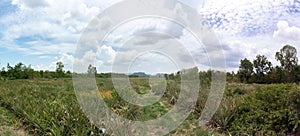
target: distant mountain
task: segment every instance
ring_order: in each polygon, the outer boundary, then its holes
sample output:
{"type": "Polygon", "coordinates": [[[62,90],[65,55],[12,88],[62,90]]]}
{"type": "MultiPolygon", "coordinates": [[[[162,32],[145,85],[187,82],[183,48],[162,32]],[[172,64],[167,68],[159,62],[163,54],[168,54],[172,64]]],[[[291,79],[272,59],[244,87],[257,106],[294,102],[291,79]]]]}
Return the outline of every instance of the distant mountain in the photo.
{"type": "Polygon", "coordinates": [[[143,72],[136,72],[132,74],[129,75],[132,77],[149,77],[151,76],[143,72]]]}

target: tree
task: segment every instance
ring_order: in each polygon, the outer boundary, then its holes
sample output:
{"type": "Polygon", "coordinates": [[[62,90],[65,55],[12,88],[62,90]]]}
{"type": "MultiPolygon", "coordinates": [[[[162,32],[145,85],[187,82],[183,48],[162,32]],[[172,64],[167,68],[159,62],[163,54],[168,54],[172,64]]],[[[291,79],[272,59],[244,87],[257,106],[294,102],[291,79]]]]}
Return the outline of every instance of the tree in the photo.
{"type": "Polygon", "coordinates": [[[1,70],[1,76],[5,77],[6,75],[7,77],[6,72],[4,66],[1,70]]]}
{"type": "Polygon", "coordinates": [[[56,71],[57,77],[63,77],[64,76],[64,72],[63,67],[64,69],[64,64],[61,62],[57,62],[56,65],[56,71]]]}
{"type": "Polygon", "coordinates": [[[26,79],[33,79],[34,75],[34,71],[31,67],[31,65],[27,66],[29,67],[24,66],[22,73],[23,71],[23,78],[26,79]]]}
{"type": "Polygon", "coordinates": [[[297,51],[295,47],[289,45],[285,45],[280,51],[281,52],[276,52],[276,53],[275,57],[277,61],[280,61],[282,68],[287,71],[290,72],[297,66],[298,60],[297,55],[297,51]]]}
{"type": "Polygon", "coordinates": [[[270,73],[270,72],[272,68],[272,63],[266,59],[268,58],[263,55],[257,55],[255,60],[253,62],[254,67],[256,72],[255,74],[256,80],[256,82],[261,83],[266,83],[266,74],[270,73]]]}
{"type": "Polygon", "coordinates": [[[241,63],[239,67],[238,76],[241,82],[248,83],[250,83],[250,79],[253,73],[253,64],[246,58],[244,59],[243,59],[239,62],[241,63]]]}
{"type": "Polygon", "coordinates": [[[226,78],[227,82],[233,82],[234,80],[235,75],[234,71],[230,72],[227,72],[226,74],[226,78]]]}
{"type": "Polygon", "coordinates": [[[170,73],[172,74],[168,75],[170,81],[171,80],[175,80],[175,74],[174,73],[170,73]]]}
{"type": "Polygon", "coordinates": [[[40,77],[43,78],[44,78],[44,72],[45,71],[41,70],[39,72],[40,77]]]}
{"type": "Polygon", "coordinates": [[[292,76],[292,72],[297,66],[298,60],[297,55],[297,51],[295,47],[289,45],[285,45],[280,51],[281,52],[276,52],[275,59],[281,63],[281,67],[283,68],[286,80],[285,78],[286,83],[287,82],[293,82],[295,80],[293,74],[292,76]]]}
{"type": "Polygon", "coordinates": [[[88,71],[87,71],[89,75],[93,74],[96,75],[97,73],[96,67],[95,67],[90,64],[88,67],[88,71]]]}
{"type": "Polygon", "coordinates": [[[269,79],[268,83],[282,83],[283,81],[283,71],[281,67],[277,66],[276,67],[272,69],[269,75],[270,76],[269,79]]]}
{"type": "Polygon", "coordinates": [[[295,82],[299,83],[300,81],[300,65],[297,65],[293,72],[292,73],[295,77],[295,82]]]}
{"type": "Polygon", "coordinates": [[[23,69],[24,64],[20,62],[21,63],[16,64],[14,68],[13,69],[13,77],[17,79],[22,79],[23,77],[23,73],[21,72],[25,69],[23,69]]]}

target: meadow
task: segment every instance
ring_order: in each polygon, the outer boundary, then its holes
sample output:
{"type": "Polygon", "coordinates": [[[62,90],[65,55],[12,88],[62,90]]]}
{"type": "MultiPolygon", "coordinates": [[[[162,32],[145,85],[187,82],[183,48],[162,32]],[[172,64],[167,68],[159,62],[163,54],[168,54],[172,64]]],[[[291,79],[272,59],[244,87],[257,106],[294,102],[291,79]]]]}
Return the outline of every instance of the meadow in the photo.
{"type": "MultiPolygon", "coordinates": [[[[299,134],[300,122],[300,89],[298,84],[271,84],[270,85],[254,84],[227,83],[223,99],[219,108],[209,123],[205,126],[198,127],[198,119],[205,104],[209,90],[209,82],[201,80],[201,89],[196,106],[188,117],[179,127],[167,135],[294,135],[299,134]]],[[[110,126],[105,126],[107,131],[104,134],[102,129],[95,126],[84,114],[79,105],[73,88],[72,79],[68,78],[61,78],[57,79],[7,80],[0,81],[0,135],[117,135],[110,126]]],[[[180,82],[175,80],[167,80],[167,87],[161,99],[157,102],[151,105],[142,107],[130,104],[119,97],[112,84],[111,78],[97,78],[96,82],[98,87],[99,94],[105,101],[112,111],[123,117],[132,120],[148,120],[157,118],[167,113],[176,102],[180,91],[180,82]]],[[[135,91],[140,94],[147,94],[150,88],[148,79],[133,77],[130,80],[135,91]]]]}

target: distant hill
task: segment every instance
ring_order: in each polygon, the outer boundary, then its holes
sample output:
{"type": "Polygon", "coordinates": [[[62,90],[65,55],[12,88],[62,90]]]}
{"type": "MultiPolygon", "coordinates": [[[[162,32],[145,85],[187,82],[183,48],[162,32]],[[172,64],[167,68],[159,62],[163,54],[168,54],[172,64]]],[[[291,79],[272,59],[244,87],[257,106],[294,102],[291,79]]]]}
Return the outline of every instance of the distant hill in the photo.
{"type": "Polygon", "coordinates": [[[129,75],[132,77],[150,77],[150,75],[149,75],[144,72],[136,72],[132,74],[129,75]]]}

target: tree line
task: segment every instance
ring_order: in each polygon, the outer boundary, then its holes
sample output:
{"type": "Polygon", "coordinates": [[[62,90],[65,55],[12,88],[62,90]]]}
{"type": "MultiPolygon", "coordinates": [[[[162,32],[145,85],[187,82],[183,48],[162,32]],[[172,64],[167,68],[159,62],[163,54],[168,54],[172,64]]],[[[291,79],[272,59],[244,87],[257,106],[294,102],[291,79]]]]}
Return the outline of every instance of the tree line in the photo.
{"type": "MultiPolygon", "coordinates": [[[[246,58],[240,60],[240,64],[239,69],[237,73],[233,72],[227,72],[227,81],[231,82],[252,83],[268,84],[273,83],[290,83],[294,82],[299,83],[300,79],[300,65],[298,65],[297,51],[296,48],[290,45],[285,45],[280,51],[275,53],[275,59],[280,62],[280,66],[273,66],[266,56],[262,55],[257,55],[255,60],[251,61],[246,58]]],[[[37,71],[33,69],[31,65],[27,66],[20,62],[14,66],[7,65],[6,69],[3,67],[0,71],[0,79],[23,79],[46,78],[72,78],[72,72],[64,70],[64,64],[61,62],[56,62],[56,71],[42,70],[37,71]]],[[[111,77],[111,73],[97,73],[97,68],[90,64],[87,68],[86,74],[90,75],[94,75],[98,78],[107,78],[111,77]]],[[[201,81],[210,82],[211,74],[219,71],[209,70],[207,71],[200,71],[199,74],[201,81]]],[[[176,72],[178,73],[164,74],[165,79],[176,80],[180,81],[181,71],[176,72]]]]}
{"type": "Polygon", "coordinates": [[[268,60],[266,56],[262,55],[257,55],[255,59],[251,62],[249,59],[245,58],[241,60],[240,59],[240,64],[238,72],[235,74],[234,72],[230,73],[227,73],[227,80],[232,82],[251,83],[269,84],[272,83],[299,83],[300,79],[300,65],[298,65],[297,51],[296,48],[290,45],[285,45],[280,51],[275,53],[275,59],[280,62],[280,66],[273,66],[272,63],[268,60]]]}
{"type": "Polygon", "coordinates": [[[3,79],[11,79],[9,80],[18,79],[25,79],[44,78],[55,78],[72,77],[72,73],[69,71],[65,71],[64,68],[64,64],[61,62],[57,62],[56,65],[56,69],[55,71],[43,70],[34,70],[31,65],[26,66],[26,65],[20,62],[13,66],[12,66],[8,63],[6,68],[6,70],[4,66],[0,71],[0,78],[3,79]]]}
{"type": "MultiPolygon", "coordinates": [[[[70,71],[65,71],[64,68],[64,64],[61,62],[57,62],[55,71],[43,70],[34,70],[31,65],[26,66],[26,65],[20,62],[13,66],[12,66],[8,63],[6,69],[4,66],[0,71],[0,80],[4,80],[9,79],[7,80],[22,79],[26,79],[45,78],[50,78],[48,79],[55,78],[71,78],[73,73],[70,71]]],[[[90,64],[87,68],[87,72],[83,74],[94,75],[96,75],[96,77],[101,78],[106,78],[111,77],[111,74],[109,73],[97,73],[97,68],[90,64]]]]}

